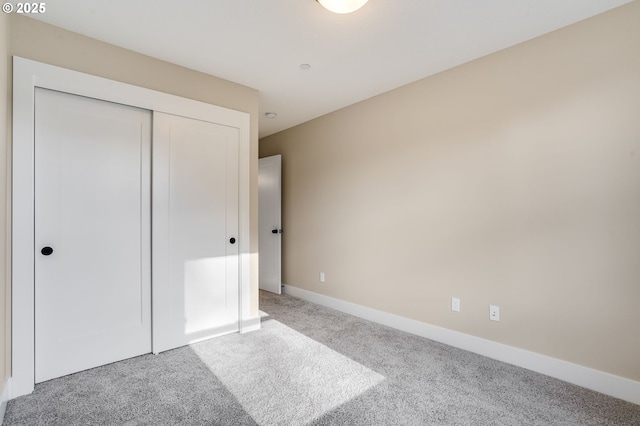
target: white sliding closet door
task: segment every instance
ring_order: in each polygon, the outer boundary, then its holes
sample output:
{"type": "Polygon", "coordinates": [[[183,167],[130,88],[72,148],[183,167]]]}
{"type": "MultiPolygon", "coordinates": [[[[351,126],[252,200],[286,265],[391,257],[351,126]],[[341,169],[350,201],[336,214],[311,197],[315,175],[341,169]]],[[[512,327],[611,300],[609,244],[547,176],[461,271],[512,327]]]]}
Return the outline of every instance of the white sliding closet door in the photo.
{"type": "Polygon", "coordinates": [[[151,111],[44,89],[35,90],[35,381],[39,382],[145,353],[151,352],[150,231],[150,173],[151,111]]]}
{"type": "Polygon", "coordinates": [[[239,325],[238,194],[238,166],[239,132],[237,128],[162,113],[154,112],[153,185],[153,207],[154,353],[219,335],[238,331],[239,325]]]}

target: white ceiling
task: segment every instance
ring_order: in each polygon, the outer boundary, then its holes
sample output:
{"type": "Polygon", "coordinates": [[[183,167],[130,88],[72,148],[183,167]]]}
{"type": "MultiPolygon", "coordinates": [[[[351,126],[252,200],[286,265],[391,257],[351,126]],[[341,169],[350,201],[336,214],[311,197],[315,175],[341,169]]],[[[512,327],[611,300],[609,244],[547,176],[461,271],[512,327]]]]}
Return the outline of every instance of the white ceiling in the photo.
{"type": "Polygon", "coordinates": [[[333,14],[324,9],[314,0],[53,0],[46,3],[46,13],[35,17],[45,22],[141,53],[252,87],[260,91],[260,138],[269,135],[373,96],[574,23],[631,1],[621,0],[371,0],[359,11],[346,15],[333,14]],[[265,112],[277,112],[277,119],[266,119],[265,112]],[[311,70],[300,70],[300,64],[311,64],[311,70]]]}

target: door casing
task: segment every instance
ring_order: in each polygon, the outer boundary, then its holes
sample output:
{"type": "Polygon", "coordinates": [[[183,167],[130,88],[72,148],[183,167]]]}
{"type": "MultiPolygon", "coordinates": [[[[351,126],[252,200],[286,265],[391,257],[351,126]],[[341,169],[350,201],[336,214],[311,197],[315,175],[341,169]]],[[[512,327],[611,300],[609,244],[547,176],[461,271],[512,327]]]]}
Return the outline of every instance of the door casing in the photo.
{"type": "Polygon", "coordinates": [[[250,114],[90,75],[18,57],[13,57],[13,136],[12,159],[12,313],[12,375],[9,388],[11,398],[31,393],[35,384],[34,365],[35,354],[34,339],[34,254],[34,96],[35,88],[39,87],[185,117],[222,124],[237,128],[239,132],[239,231],[238,235],[239,265],[239,322],[240,332],[248,332],[260,328],[259,317],[251,312],[250,265],[250,114]]]}

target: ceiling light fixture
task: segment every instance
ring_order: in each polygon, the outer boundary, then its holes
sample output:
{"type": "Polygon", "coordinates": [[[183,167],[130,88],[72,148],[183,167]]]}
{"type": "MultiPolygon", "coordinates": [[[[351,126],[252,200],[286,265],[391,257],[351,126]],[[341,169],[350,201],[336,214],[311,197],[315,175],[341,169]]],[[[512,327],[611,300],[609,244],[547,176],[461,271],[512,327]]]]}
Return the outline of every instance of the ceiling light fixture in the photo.
{"type": "Polygon", "coordinates": [[[315,0],[327,9],[335,13],[344,14],[353,12],[359,9],[366,4],[368,0],[315,0]]]}
{"type": "Polygon", "coordinates": [[[266,112],[265,114],[266,118],[271,119],[275,119],[277,117],[277,113],[273,112],[266,112]]]}

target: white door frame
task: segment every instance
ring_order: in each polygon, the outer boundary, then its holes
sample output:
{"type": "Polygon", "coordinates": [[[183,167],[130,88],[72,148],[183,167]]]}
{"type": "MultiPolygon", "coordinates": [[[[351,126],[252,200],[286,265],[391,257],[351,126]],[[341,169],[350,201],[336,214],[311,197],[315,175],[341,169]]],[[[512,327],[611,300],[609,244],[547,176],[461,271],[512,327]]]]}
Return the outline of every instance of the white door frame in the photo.
{"type": "Polygon", "coordinates": [[[250,314],[250,120],[249,114],[115,81],[57,67],[18,57],[13,57],[13,137],[12,160],[12,359],[11,398],[31,393],[35,384],[34,365],[35,354],[34,331],[34,157],[34,96],[35,86],[122,104],[226,125],[238,128],[240,133],[239,162],[239,252],[240,332],[246,332],[259,328],[259,317],[253,318],[250,314]]]}

